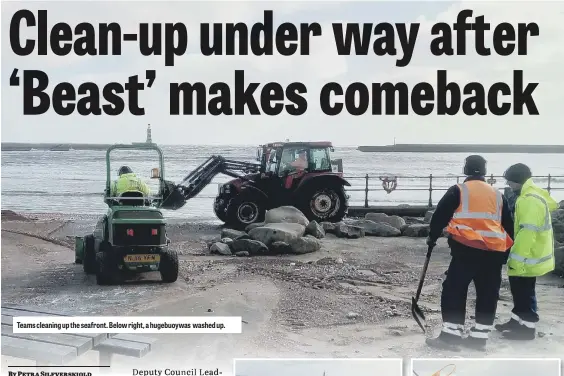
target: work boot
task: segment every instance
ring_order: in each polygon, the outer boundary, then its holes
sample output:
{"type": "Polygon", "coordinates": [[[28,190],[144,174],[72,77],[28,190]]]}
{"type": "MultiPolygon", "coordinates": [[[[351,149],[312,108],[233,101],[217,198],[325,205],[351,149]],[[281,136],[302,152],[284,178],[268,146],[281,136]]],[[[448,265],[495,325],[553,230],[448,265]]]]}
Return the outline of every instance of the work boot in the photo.
{"type": "Polygon", "coordinates": [[[441,332],[438,337],[434,338],[426,338],[426,344],[431,347],[442,350],[447,350],[455,352],[460,352],[461,350],[459,346],[463,338],[447,333],[441,332]]]}
{"type": "Polygon", "coordinates": [[[536,337],[536,332],[535,328],[530,328],[520,325],[520,327],[502,332],[502,336],[506,339],[512,340],[525,341],[534,340],[536,337]]]}
{"type": "Polygon", "coordinates": [[[478,351],[486,351],[486,346],[487,340],[484,338],[466,337],[468,338],[464,338],[461,342],[461,345],[466,348],[478,351]]]}
{"type": "Polygon", "coordinates": [[[497,324],[495,325],[495,329],[500,332],[503,332],[509,330],[517,329],[521,326],[519,322],[516,320],[512,318],[507,322],[502,324],[497,324]]]}

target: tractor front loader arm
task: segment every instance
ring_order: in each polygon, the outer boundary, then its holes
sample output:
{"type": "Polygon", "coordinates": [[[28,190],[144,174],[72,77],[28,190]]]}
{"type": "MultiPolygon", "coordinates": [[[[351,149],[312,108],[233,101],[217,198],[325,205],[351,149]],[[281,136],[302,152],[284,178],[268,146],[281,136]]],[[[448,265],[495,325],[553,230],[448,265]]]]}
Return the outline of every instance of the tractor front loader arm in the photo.
{"type": "Polygon", "coordinates": [[[160,205],[161,209],[176,210],[184,206],[186,201],[198,195],[213,179],[217,175],[221,173],[236,178],[246,178],[237,172],[249,173],[256,172],[260,169],[260,165],[252,163],[229,160],[219,156],[212,156],[203,163],[187,175],[179,184],[169,181],[165,181],[163,195],[164,199],[160,205]]]}

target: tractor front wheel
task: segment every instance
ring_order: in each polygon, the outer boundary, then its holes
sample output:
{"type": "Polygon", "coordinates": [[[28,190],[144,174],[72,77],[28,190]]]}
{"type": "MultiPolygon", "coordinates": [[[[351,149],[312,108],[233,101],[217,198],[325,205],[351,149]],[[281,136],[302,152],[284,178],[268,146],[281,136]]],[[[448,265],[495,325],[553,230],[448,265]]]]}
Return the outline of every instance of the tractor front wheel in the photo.
{"type": "Polygon", "coordinates": [[[303,197],[300,208],[307,218],[319,222],[339,222],[345,217],[347,210],[347,202],[344,187],[336,185],[320,186],[322,185],[313,185],[299,196],[303,197]]]}
{"type": "Polygon", "coordinates": [[[218,219],[225,223],[228,221],[227,215],[225,210],[227,205],[228,205],[228,202],[226,202],[227,198],[219,196],[215,198],[213,208],[214,212],[218,219]]]}
{"type": "Polygon", "coordinates": [[[86,235],[84,238],[84,248],[82,264],[83,264],[83,269],[86,274],[92,274],[96,273],[97,268],[96,261],[97,263],[96,256],[94,235],[86,235]]]}
{"type": "Polygon", "coordinates": [[[171,250],[165,250],[161,252],[161,258],[159,267],[159,271],[161,275],[162,281],[166,283],[171,283],[176,282],[179,272],[179,265],[178,252],[171,250]]]}
{"type": "Polygon", "coordinates": [[[261,201],[245,195],[246,196],[237,196],[230,200],[227,209],[227,220],[226,224],[234,229],[243,230],[249,225],[255,223],[263,221],[266,211],[261,201]]]}

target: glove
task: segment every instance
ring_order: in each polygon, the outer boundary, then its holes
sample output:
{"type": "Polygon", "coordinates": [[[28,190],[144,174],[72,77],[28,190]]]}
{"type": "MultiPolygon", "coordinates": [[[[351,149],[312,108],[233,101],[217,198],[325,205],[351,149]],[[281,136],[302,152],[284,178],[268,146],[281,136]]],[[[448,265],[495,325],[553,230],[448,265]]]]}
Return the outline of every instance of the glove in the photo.
{"type": "Polygon", "coordinates": [[[432,247],[436,246],[436,241],[431,239],[430,237],[427,237],[426,242],[427,246],[432,247]]]}

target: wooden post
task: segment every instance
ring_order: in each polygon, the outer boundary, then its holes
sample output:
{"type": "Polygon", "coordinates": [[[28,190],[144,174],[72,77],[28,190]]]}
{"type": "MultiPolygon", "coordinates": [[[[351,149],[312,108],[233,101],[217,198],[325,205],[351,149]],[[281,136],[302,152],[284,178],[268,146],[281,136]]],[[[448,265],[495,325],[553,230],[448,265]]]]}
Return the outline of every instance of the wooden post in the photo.
{"type": "Polygon", "coordinates": [[[433,205],[432,194],[432,184],[433,176],[431,173],[429,176],[429,196],[428,205],[430,209],[433,205]]]}
{"type": "Polygon", "coordinates": [[[370,175],[366,174],[365,179],[365,200],[364,207],[367,208],[369,207],[368,199],[369,189],[369,176],[370,175]]]}
{"type": "Polygon", "coordinates": [[[551,189],[551,176],[552,175],[548,174],[548,179],[547,190],[550,195],[551,189]]]}

